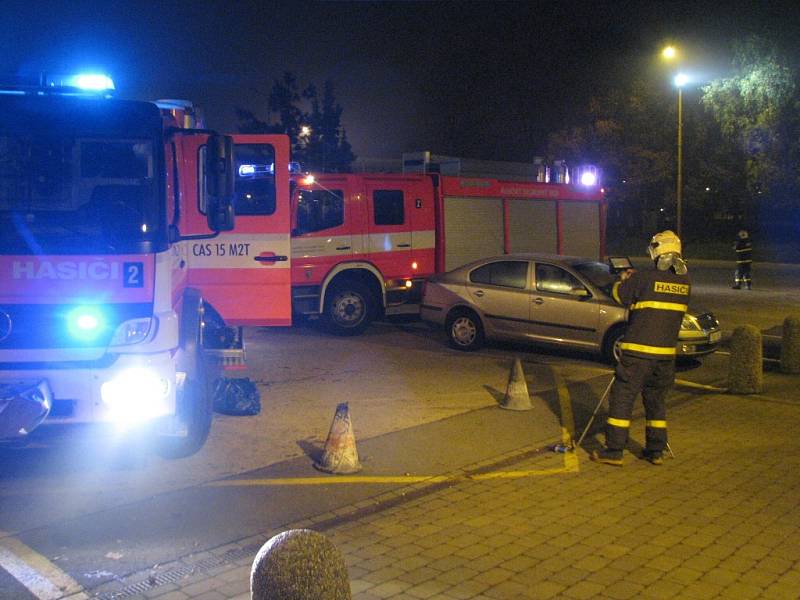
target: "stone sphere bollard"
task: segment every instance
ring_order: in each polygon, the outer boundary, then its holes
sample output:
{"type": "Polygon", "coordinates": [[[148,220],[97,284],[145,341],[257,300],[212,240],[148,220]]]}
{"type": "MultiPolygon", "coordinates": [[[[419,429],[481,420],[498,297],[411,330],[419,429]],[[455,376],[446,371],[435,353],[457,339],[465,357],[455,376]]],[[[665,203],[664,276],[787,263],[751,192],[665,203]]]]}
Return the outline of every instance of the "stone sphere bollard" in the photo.
{"type": "Polygon", "coordinates": [[[800,318],[790,316],[785,319],[783,325],[783,331],[780,360],[780,370],[784,373],[796,374],[800,372],[800,318]]]}
{"type": "Polygon", "coordinates": [[[736,328],[733,333],[730,346],[729,379],[728,387],[730,392],[736,394],[752,394],[761,392],[763,387],[763,361],[762,338],[760,331],[755,326],[745,325],[736,328]]]}
{"type": "Polygon", "coordinates": [[[251,599],[256,600],[352,600],[347,569],[342,554],[328,538],[317,532],[305,529],[294,529],[275,535],[261,547],[253,562],[250,578],[251,599]]]}

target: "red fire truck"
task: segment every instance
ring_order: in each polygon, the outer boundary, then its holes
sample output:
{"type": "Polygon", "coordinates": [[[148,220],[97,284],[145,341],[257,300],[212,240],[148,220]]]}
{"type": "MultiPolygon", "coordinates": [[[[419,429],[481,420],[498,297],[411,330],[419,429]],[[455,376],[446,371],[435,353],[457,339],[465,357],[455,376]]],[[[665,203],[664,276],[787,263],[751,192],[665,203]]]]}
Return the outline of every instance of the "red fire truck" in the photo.
{"type": "Polygon", "coordinates": [[[328,174],[293,178],[291,262],[292,301],[295,314],[321,316],[331,332],[343,335],[359,334],[380,313],[405,312],[419,299],[423,279],[482,257],[514,252],[544,252],[601,258],[604,254],[606,202],[595,178],[577,178],[578,184],[512,181],[431,174],[328,174]]]}
{"type": "Polygon", "coordinates": [[[185,456],[197,451],[207,439],[212,417],[211,383],[221,353],[228,365],[242,362],[241,324],[287,324],[291,323],[290,284],[289,141],[285,136],[223,136],[199,127],[188,102],[135,102],[112,98],[113,83],[104,76],[81,76],[18,84],[0,89],[0,440],[24,437],[44,420],[45,424],[112,423],[129,427],[128,431],[155,431],[157,448],[166,456],[185,456]]]}

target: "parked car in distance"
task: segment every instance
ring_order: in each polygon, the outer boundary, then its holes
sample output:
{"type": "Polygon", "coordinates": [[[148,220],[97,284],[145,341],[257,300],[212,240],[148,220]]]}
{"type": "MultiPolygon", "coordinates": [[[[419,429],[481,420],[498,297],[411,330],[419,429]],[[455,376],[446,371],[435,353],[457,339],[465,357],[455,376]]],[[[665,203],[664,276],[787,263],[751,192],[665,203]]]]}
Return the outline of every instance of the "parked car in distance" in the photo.
{"type": "MultiPolygon", "coordinates": [[[[486,340],[522,341],[544,346],[581,350],[599,354],[610,362],[618,358],[618,346],[625,330],[627,310],[611,298],[611,288],[617,277],[607,264],[586,258],[540,254],[512,254],[482,259],[429,279],[425,285],[420,312],[422,320],[445,327],[451,346],[460,350],[470,351],[481,347],[486,340]]],[[[719,323],[711,312],[694,312],[690,309],[684,316],[676,349],[678,358],[701,356],[715,351],[721,339],[719,323]]]]}

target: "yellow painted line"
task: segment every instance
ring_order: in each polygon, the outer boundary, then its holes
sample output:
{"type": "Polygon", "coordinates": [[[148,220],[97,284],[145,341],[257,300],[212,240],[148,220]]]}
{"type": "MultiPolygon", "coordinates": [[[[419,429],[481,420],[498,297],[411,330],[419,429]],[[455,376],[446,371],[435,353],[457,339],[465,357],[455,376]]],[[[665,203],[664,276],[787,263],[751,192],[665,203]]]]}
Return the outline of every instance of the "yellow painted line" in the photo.
{"type": "Polygon", "coordinates": [[[675,379],[675,384],[683,387],[687,387],[697,389],[701,389],[710,391],[723,392],[727,392],[727,388],[723,388],[704,384],[697,383],[685,380],[679,379],[675,379]]]}
{"type": "MultiPolygon", "coordinates": [[[[575,424],[570,395],[558,368],[553,368],[553,375],[556,386],[561,415],[561,436],[562,444],[571,447],[575,438],[575,424]]],[[[579,465],[577,453],[574,451],[568,451],[563,454],[564,458],[564,470],[568,472],[575,472],[579,471],[579,465]]]]}
{"type": "Polygon", "coordinates": [[[498,479],[512,479],[536,476],[546,476],[573,471],[569,466],[551,469],[491,472],[468,475],[392,476],[352,476],[343,475],[337,476],[282,478],[242,479],[232,480],[223,480],[206,483],[206,487],[243,487],[321,485],[334,484],[400,484],[453,482],[470,480],[475,481],[498,479]]]}
{"type": "MultiPolygon", "coordinates": [[[[571,469],[565,466],[551,469],[514,471],[492,472],[466,476],[466,479],[480,481],[499,479],[516,479],[535,476],[542,476],[553,475],[562,473],[571,472],[571,469]]],[[[571,455],[574,453],[568,453],[564,456],[571,455]]]]}
{"type": "Polygon", "coordinates": [[[71,594],[71,600],[85,600],[89,598],[88,594],[83,593],[81,585],[43,556],[13,537],[7,537],[0,540],[0,566],[30,591],[38,600],[55,600],[71,594]]]}

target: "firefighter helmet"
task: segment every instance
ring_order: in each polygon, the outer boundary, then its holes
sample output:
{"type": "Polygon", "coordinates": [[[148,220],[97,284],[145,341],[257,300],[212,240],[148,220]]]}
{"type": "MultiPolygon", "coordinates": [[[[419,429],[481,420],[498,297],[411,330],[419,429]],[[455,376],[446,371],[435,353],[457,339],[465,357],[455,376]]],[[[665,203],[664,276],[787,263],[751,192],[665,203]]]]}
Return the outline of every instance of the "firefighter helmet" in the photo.
{"type": "Polygon", "coordinates": [[[648,247],[648,251],[651,259],[656,260],[659,256],[670,253],[681,255],[682,251],[681,242],[677,235],[669,229],[654,235],[648,247]]]}
{"type": "Polygon", "coordinates": [[[749,234],[747,230],[741,229],[738,233],[738,238],[742,240],[748,239],[749,235],[749,234]]]}

